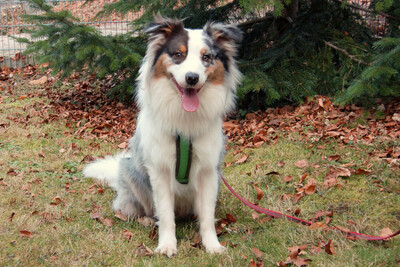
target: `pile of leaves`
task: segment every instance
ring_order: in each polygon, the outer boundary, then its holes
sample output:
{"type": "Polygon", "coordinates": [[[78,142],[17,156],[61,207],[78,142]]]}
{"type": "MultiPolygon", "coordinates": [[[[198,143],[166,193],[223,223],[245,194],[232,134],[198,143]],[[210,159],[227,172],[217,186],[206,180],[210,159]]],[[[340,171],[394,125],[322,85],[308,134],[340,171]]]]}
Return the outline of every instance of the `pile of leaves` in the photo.
{"type": "MultiPolygon", "coordinates": [[[[232,114],[224,121],[224,131],[234,149],[240,151],[246,148],[257,148],[265,144],[274,143],[280,138],[296,133],[300,141],[312,144],[321,140],[334,140],[343,146],[359,143],[370,144],[379,144],[387,141],[399,139],[400,133],[400,99],[387,103],[380,101],[374,111],[369,111],[355,105],[350,105],[342,107],[336,105],[326,96],[314,96],[298,106],[287,106],[249,113],[243,118],[238,118],[237,114],[232,114]]],[[[106,93],[114,84],[112,79],[97,80],[94,76],[88,76],[84,79],[77,79],[82,75],[76,72],[62,82],[62,90],[55,90],[53,86],[59,77],[53,77],[48,73],[39,73],[36,67],[28,66],[22,69],[10,69],[6,67],[1,67],[0,80],[0,90],[12,95],[16,74],[32,80],[28,84],[33,90],[27,95],[14,96],[16,100],[36,96],[47,97],[51,102],[47,104],[38,103],[36,110],[31,110],[26,117],[12,117],[8,119],[21,123],[28,124],[35,118],[40,117],[42,122],[49,122],[57,120],[62,120],[75,136],[81,138],[102,139],[113,142],[117,142],[120,148],[126,148],[126,141],[134,134],[136,118],[138,110],[134,105],[127,105],[107,97],[106,93]]],[[[375,151],[375,156],[392,161],[398,161],[400,154],[400,149],[396,147],[391,147],[375,151]]]]}
{"type": "MultiPolygon", "coordinates": [[[[261,112],[248,113],[244,119],[232,119],[224,122],[225,133],[228,137],[228,140],[236,145],[235,149],[252,148],[257,148],[266,143],[276,142],[280,136],[290,133],[297,133],[299,140],[310,144],[322,140],[334,140],[341,145],[352,145],[358,143],[373,144],[377,144],[396,139],[400,136],[400,99],[387,103],[379,103],[376,111],[369,111],[355,105],[350,105],[342,107],[333,104],[329,97],[321,96],[314,96],[297,107],[291,106],[285,106],[281,108],[270,108],[265,111],[261,112]]],[[[384,151],[376,151],[376,155],[382,158],[387,158],[398,159],[400,155],[400,149],[396,148],[391,148],[384,151]]]]}

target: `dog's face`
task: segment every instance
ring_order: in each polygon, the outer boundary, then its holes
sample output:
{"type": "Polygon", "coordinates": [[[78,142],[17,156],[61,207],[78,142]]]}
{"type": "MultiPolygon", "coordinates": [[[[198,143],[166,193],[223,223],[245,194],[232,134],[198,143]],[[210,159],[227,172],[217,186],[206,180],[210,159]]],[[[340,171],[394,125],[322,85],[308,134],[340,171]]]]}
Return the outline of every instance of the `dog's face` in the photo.
{"type": "Polygon", "coordinates": [[[181,98],[182,108],[188,112],[195,112],[199,106],[199,95],[207,83],[214,85],[225,84],[226,74],[230,71],[236,52],[236,43],[240,41],[242,37],[240,30],[236,26],[217,23],[209,23],[202,29],[197,30],[185,29],[181,20],[166,19],[159,17],[154,22],[150,24],[146,30],[150,37],[148,53],[152,54],[152,63],[152,74],[154,79],[167,79],[172,84],[177,96],[181,98]]]}

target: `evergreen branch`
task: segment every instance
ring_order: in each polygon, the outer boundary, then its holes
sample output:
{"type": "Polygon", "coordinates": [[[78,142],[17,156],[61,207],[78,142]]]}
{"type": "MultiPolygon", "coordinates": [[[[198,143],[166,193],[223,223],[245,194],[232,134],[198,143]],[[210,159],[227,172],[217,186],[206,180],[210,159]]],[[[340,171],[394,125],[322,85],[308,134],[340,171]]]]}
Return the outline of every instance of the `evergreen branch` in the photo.
{"type": "MultiPolygon", "coordinates": [[[[377,11],[366,8],[365,8],[361,6],[350,3],[347,2],[346,5],[352,8],[369,13],[376,13],[376,12],[377,11]]],[[[400,18],[398,17],[393,16],[383,12],[377,12],[377,14],[378,14],[384,17],[392,19],[398,21],[400,21],[400,18]]],[[[340,0],[332,0],[338,3],[342,4],[344,3],[340,0]]]]}
{"type": "Polygon", "coordinates": [[[356,56],[352,55],[345,50],[339,47],[338,47],[331,43],[326,41],[324,41],[325,44],[330,47],[336,50],[341,52],[347,56],[351,60],[356,62],[360,64],[367,65],[367,66],[371,65],[371,64],[364,61],[356,58],[356,56]]]}

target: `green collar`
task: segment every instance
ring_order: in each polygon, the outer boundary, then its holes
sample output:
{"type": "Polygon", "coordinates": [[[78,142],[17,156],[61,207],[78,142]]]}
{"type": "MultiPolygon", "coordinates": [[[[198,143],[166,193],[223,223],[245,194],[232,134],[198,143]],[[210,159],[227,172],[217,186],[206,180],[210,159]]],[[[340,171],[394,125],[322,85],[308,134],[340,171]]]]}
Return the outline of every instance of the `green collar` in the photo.
{"type": "Polygon", "coordinates": [[[177,139],[176,140],[176,152],[177,156],[176,171],[176,179],[179,183],[184,184],[190,183],[189,182],[189,175],[191,163],[192,153],[192,142],[189,140],[185,138],[178,135],[177,139]]]}

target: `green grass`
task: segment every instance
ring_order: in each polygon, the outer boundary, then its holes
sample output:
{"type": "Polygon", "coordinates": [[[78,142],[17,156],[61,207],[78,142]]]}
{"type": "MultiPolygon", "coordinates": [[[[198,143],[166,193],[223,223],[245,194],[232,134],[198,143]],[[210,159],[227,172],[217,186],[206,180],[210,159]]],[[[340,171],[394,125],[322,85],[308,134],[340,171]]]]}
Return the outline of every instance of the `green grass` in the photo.
{"type": "MultiPolygon", "coordinates": [[[[3,94],[0,103],[0,123],[6,123],[7,127],[0,127],[0,179],[8,186],[0,185],[0,266],[209,266],[247,266],[251,258],[256,259],[253,246],[262,251],[262,259],[265,266],[275,266],[278,261],[285,261],[289,254],[287,247],[305,244],[310,248],[331,239],[337,255],[333,256],[323,252],[317,256],[309,251],[303,256],[312,260],[309,266],[391,266],[398,264],[400,249],[400,237],[384,242],[348,241],[342,233],[312,229],[281,219],[275,219],[262,223],[252,218],[252,211],[240,203],[222,184],[218,201],[217,218],[224,218],[227,213],[234,215],[238,221],[228,226],[231,232],[224,232],[219,241],[227,242],[228,250],[225,255],[208,255],[204,250],[192,247],[197,231],[197,224],[191,220],[177,222],[178,255],[170,259],[160,255],[144,257],[137,254],[136,249],[142,243],[154,250],[158,241],[148,236],[152,229],[143,226],[134,221],[126,222],[115,218],[111,206],[115,193],[107,187],[103,194],[89,188],[96,182],[90,179],[82,179],[83,158],[87,155],[103,155],[116,152],[118,144],[96,140],[86,140],[75,137],[63,121],[42,124],[39,120],[34,118],[27,124],[16,123],[7,118],[25,118],[33,108],[40,110],[38,103],[47,103],[47,99],[33,98],[17,99],[24,91],[10,95],[3,94]],[[91,218],[91,212],[99,212],[103,218],[113,219],[114,223],[110,228],[91,218]],[[135,236],[129,241],[120,233],[124,230],[130,230],[135,236]],[[33,232],[32,238],[18,236],[21,230],[33,232]],[[93,142],[101,144],[93,151],[93,142]],[[6,174],[12,169],[17,175],[6,174]]],[[[400,225],[399,167],[393,167],[370,156],[372,151],[387,146],[399,146],[399,140],[373,146],[357,145],[341,147],[333,141],[320,141],[312,145],[298,142],[295,134],[284,139],[282,134],[277,144],[265,145],[258,149],[248,149],[244,151],[249,157],[246,163],[223,168],[225,176],[234,189],[250,201],[256,201],[255,189],[248,182],[255,181],[265,194],[258,205],[291,215],[297,208],[301,209],[300,218],[311,219],[317,210],[328,210],[334,212],[330,225],[339,225],[365,233],[377,235],[382,228],[389,227],[395,231],[400,225]],[[354,175],[345,179],[339,178],[342,188],[323,189],[324,176],[329,172],[329,165],[354,164],[353,169],[370,167],[373,173],[366,175],[354,175]],[[306,181],[311,178],[317,181],[317,192],[303,198],[296,204],[289,200],[282,200],[281,195],[296,192],[295,185],[304,173],[308,174],[306,181]],[[300,159],[307,159],[311,166],[303,169],[298,168],[293,164],[300,159]],[[341,156],[339,162],[329,162],[326,157],[337,154],[341,156]],[[283,175],[292,175],[294,179],[287,184],[283,179],[283,175]],[[282,168],[276,164],[281,161],[286,162],[282,168]],[[279,175],[266,175],[275,170],[279,175]],[[349,220],[355,221],[355,225],[348,225],[349,220]],[[326,148],[317,148],[320,144],[326,148]]],[[[228,150],[226,162],[234,162],[241,157],[228,150]]]]}

